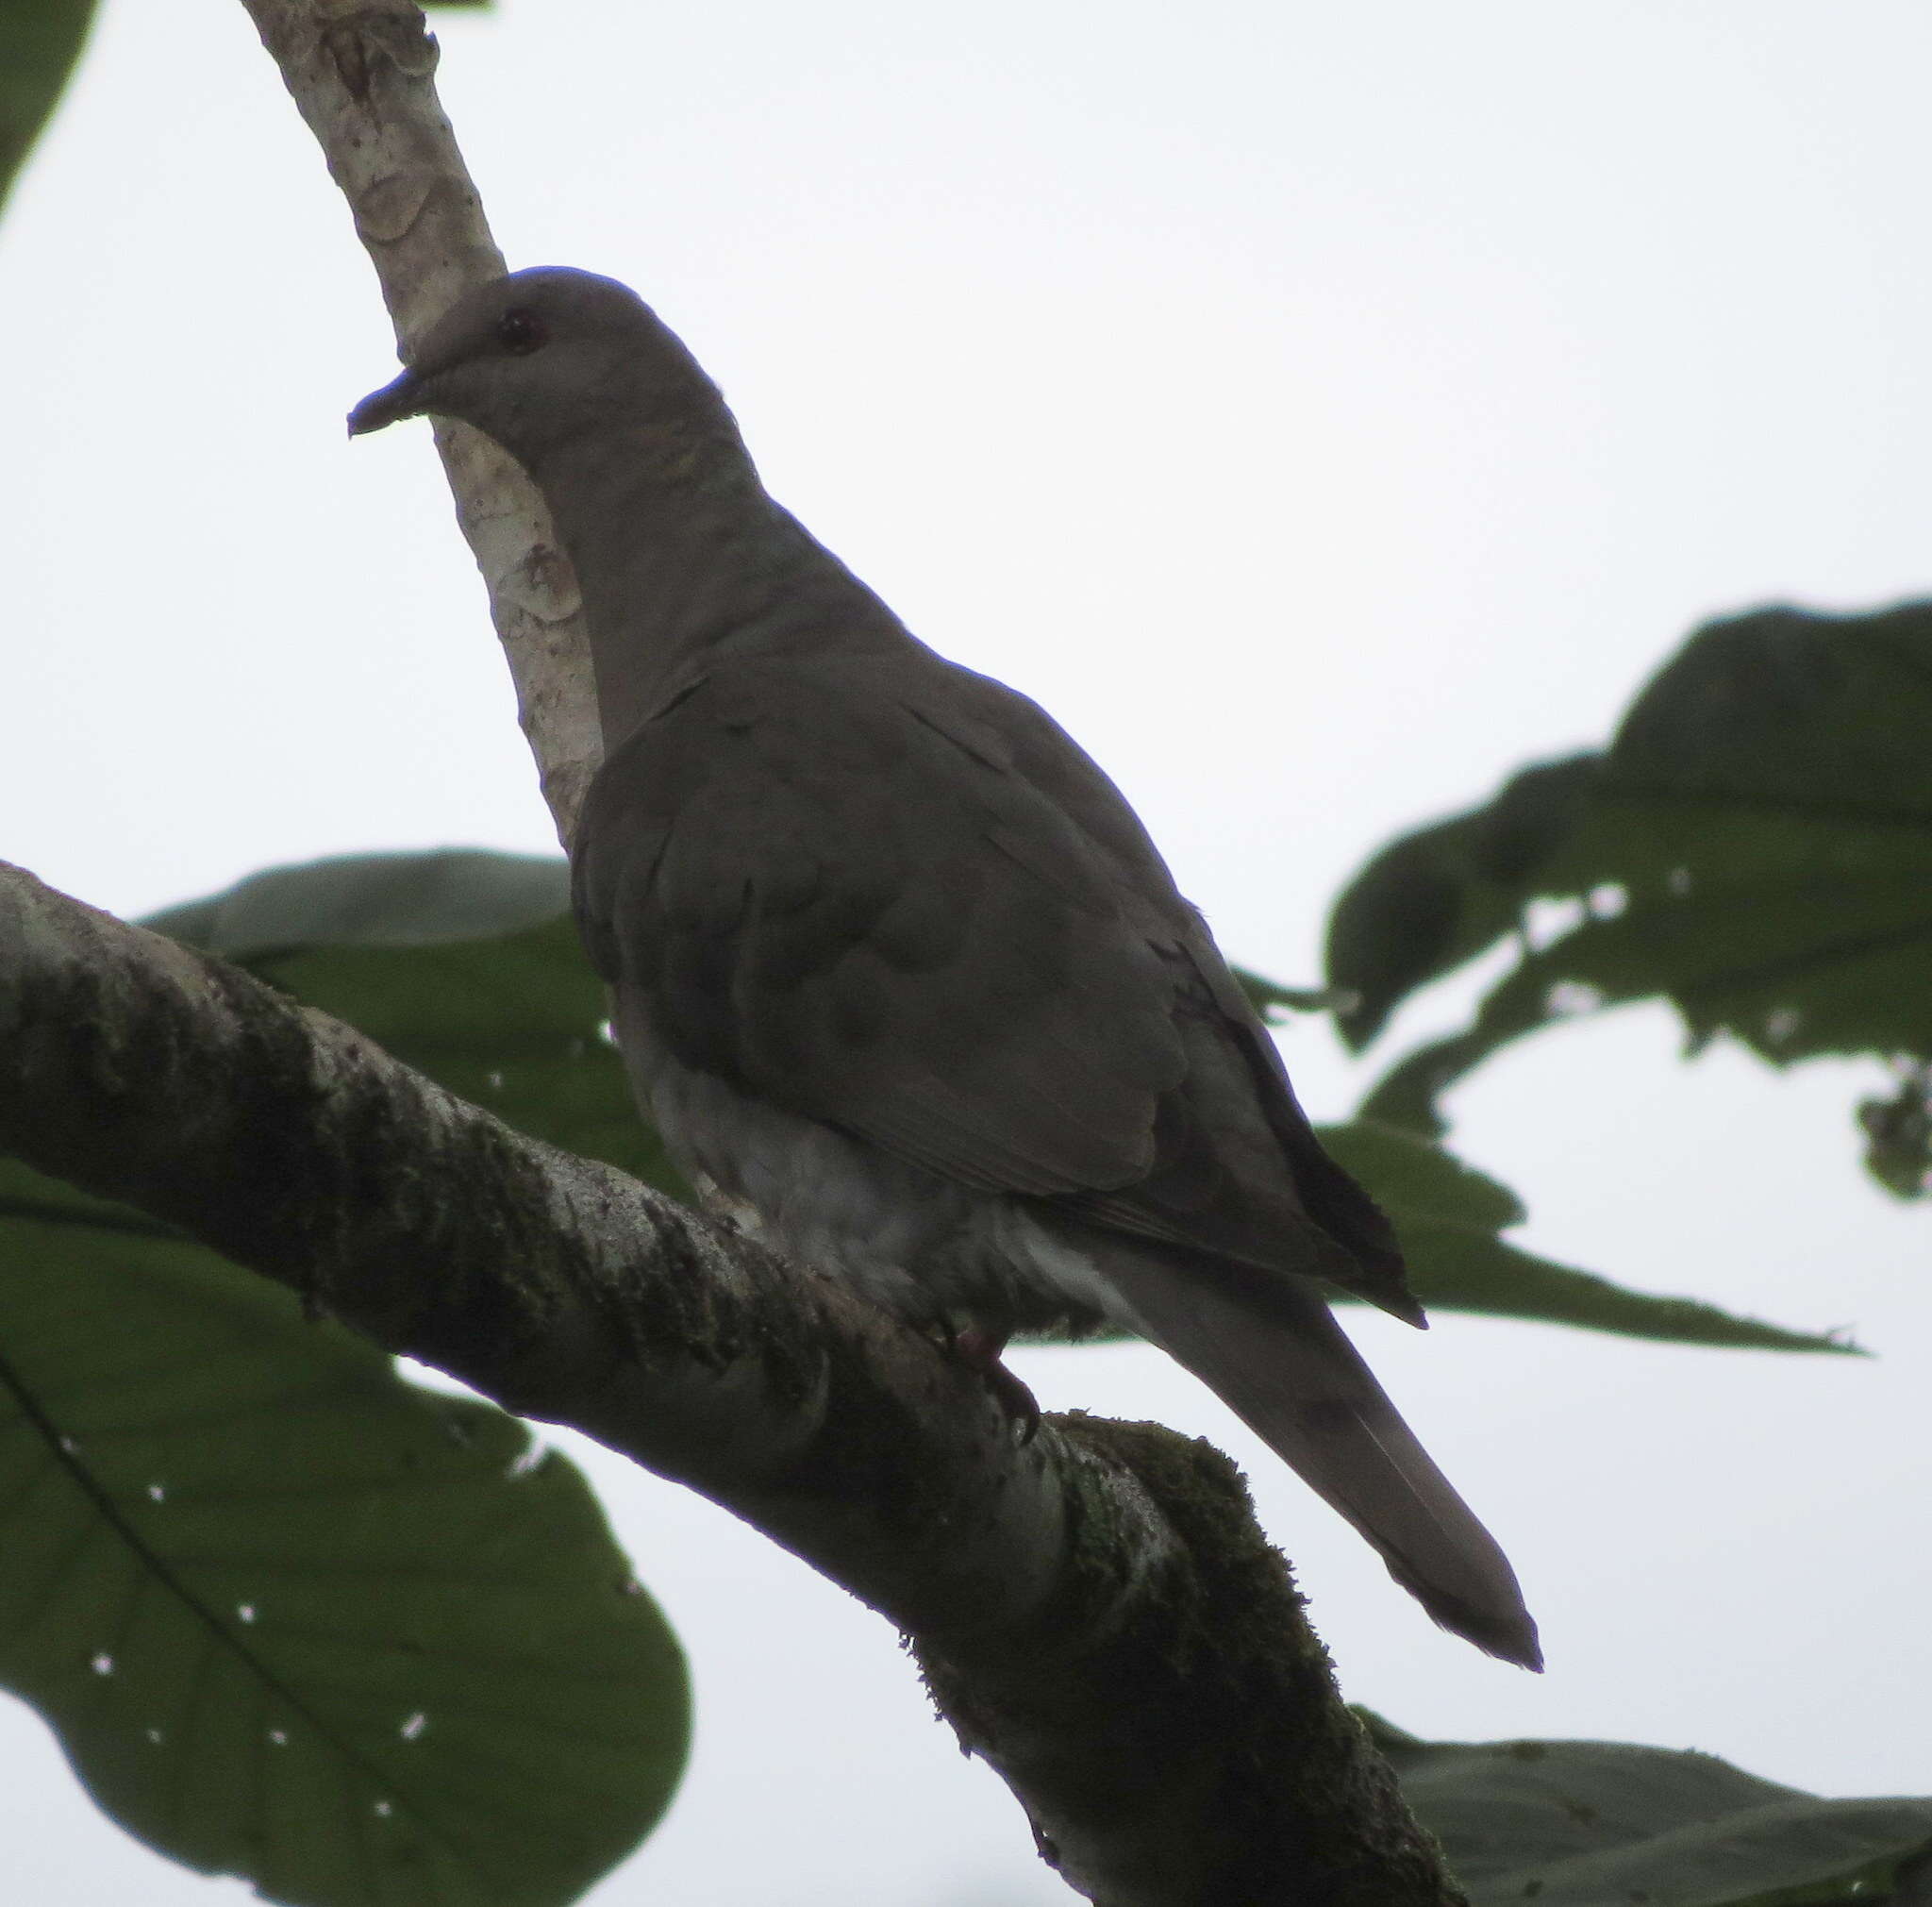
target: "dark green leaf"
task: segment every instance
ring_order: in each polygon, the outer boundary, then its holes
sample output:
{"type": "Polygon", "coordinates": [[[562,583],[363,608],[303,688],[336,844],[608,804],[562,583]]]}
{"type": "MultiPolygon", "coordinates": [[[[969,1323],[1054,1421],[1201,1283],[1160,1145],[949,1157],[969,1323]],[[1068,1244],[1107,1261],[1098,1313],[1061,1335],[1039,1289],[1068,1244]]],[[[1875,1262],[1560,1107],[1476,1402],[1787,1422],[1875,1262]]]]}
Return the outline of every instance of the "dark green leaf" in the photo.
{"type": "Polygon", "coordinates": [[[605,991],[581,952],[568,912],[569,875],[562,860],[450,850],[341,858],[258,873],[222,895],[153,916],[144,925],[242,963],[300,998],[355,1026],[411,1065],[525,1132],[580,1154],[604,1160],[676,1194],[682,1186],[654,1136],[638,1119],[617,1054],[605,1035],[605,991]]]}
{"type": "Polygon", "coordinates": [[[1848,1907],[1891,1900],[1932,1856],[1932,1799],[1825,1800],[1751,1776],[1709,1755],[1591,1742],[1424,1743],[1366,1714],[1363,1720],[1395,1769],[1413,1812],[1439,1839],[1476,1907],[1607,1907],[1607,1903],[1646,1902],[1652,1907],[1848,1907]]]}
{"type": "Polygon", "coordinates": [[[1265,1019],[1275,1020],[1288,1012],[1343,1012],[1353,1003],[1354,995],[1333,988],[1302,988],[1287,987],[1237,966],[1230,971],[1253,1008],[1265,1019]]]}
{"type": "Polygon", "coordinates": [[[1464,962],[1504,935],[1517,931],[1544,860],[1569,836],[1599,769],[1600,757],[1589,753],[1532,767],[1515,775],[1487,805],[1402,838],[1378,853],[1342,893],[1332,912],[1326,944],[1329,983],[1352,997],[1338,1018],[1344,1035],[1357,1050],[1374,1037],[1395,1006],[1417,987],[1464,962]]]}
{"type": "Polygon", "coordinates": [[[1924,1197],[1932,1182],[1932,1066],[1909,1066],[1891,1098],[1873,1098],[1860,1102],[1857,1116],[1866,1135],[1865,1163],[1869,1172],[1885,1188],[1905,1200],[1924,1197]]]}
{"type": "Polygon", "coordinates": [[[1857,618],[1765,611],[1703,629],[1639,697],[1606,758],[1584,757],[1516,778],[1489,807],[1396,843],[1369,864],[1338,903],[1331,933],[1331,979],[1364,995],[1351,1032],[1366,1040],[1407,993],[1499,940],[1540,899],[1568,902],[1569,913],[1490,994],[1470,1030],[1405,1060],[1363,1107],[1374,1118],[1438,1130],[1440,1092],[1501,1046],[1551,1022],[1619,1001],[1664,996],[1680,1012],[1693,1046],[1728,1032],[1777,1065],[1822,1054],[1932,1057],[1932,755],[1923,745],[1932,716],[1932,606],[1916,604],[1857,618]],[[1537,825],[1519,826],[1526,784],[1543,791],[1529,806],[1537,825]],[[1513,857],[1483,844],[1515,842],[1513,857]]]}
{"type": "Polygon", "coordinates": [[[44,1714],[100,1804],[132,1832],[191,1867],[245,1875],[270,1899],[336,1907],[568,1901],[647,1833],[668,1800],[687,1752],[688,1699],[681,1654],[576,1472],[496,1409],[400,1382],[382,1355],[337,1326],[306,1323],[289,1294],[8,1162],[0,1164],[0,1678],[44,1714]]]}
{"type": "Polygon", "coordinates": [[[474,848],[359,854],[273,868],[248,877],[219,895],[177,906],[147,918],[142,925],[230,961],[248,962],[314,945],[414,946],[496,936],[552,922],[570,910],[568,864],[557,857],[515,855],[474,848]]]}
{"type": "Polygon", "coordinates": [[[87,37],[94,10],[94,0],[0,0],[0,208],[4,204],[23,163],[62,93],[87,37]]]}
{"type": "Polygon", "coordinates": [[[1523,1251],[1497,1235],[1525,1215],[1513,1194],[1440,1147],[1399,1129],[1361,1121],[1322,1129],[1323,1143],[1334,1157],[1363,1182],[1392,1219],[1409,1263],[1411,1285],[1426,1308],[1531,1319],[1659,1341],[1740,1348],[1856,1353],[1857,1347],[1830,1335],[1803,1333],[1729,1313],[1705,1303],[1636,1291],[1523,1251]]]}

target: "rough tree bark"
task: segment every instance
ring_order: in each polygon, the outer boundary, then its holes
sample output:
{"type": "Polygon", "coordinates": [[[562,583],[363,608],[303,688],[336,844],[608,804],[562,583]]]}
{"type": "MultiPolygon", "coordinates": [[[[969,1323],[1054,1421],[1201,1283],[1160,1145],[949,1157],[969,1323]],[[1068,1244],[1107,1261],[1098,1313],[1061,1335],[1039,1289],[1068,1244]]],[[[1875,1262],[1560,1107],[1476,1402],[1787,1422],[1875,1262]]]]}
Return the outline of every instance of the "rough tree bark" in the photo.
{"type": "Polygon", "coordinates": [[[225,963],[87,908],[0,862],[0,1148],[97,1194],[125,1200],[323,1306],[385,1347],[439,1366],[518,1414],[572,1426],[737,1513],[889,1617],[911,1639],[936,1700],[965,1746],[995,1766],[1025,1808],[1043,1853],[1077,1890],[1108,1907],[1467,1907],[1336,1687],[1283,1561],[1261,1538],[1237,1472],[1212,1447],[1153,1426],[1054,1416],[1026,1443],[971,1372],[827,1276],[794,1267],[615,1170],[526,1138],[404,1066],[361,1035],[225,963]]]}
{"type": "MultiPolygon", "coordinates": [[[[501,276],[507,268],[433,86],[438,50],[413,0],[242,0],[340,187],[375,273],[402,353],[465,290],[501,276]]],[[[543,498],[518,464],[483,435],[459,423],[437,419],[433,429],[462,528],[486,583],[494,623],[516,687],[520,715],[561,842],[567,846],[583,794],[601,759],[601,742],[580,599],[568,558],[555,540],[543,498]]]]}
{"type": "MultiPolygon", "coordinates": [[[[878,1610],[910,1636],[941,1713],[1022,1799],[1044,1854],[1078,1891],[1109,1907],[1456,1907],[1464,1900],[1336,1690],[1282,1560],[1264,1543],[1227,1460],[1158,1427],[1054,1418],[1026,1445],[960,1367],[825,1278],[794,1268],[615,1172],[528,1140],[411,1072],[351,1030],[212,961],[57,895],[22,871],[0,868],[0,1146],[45,1170],[167,1219],[242,1264],[294,1287],[382,1344],[446,1369],[515,1412],[573,1426],[728,1506],[878,1610]]],[[[503,269],[432,88],[436,48],[408,0],[244,0],[348,199],[405,343],[461,289],[503,269]]],[[[479,559],[560,837],[567,837],[598,749],[575,587],[528,480],[487,442],[454,426],[438,433],[462,525],[479,559]]]]}

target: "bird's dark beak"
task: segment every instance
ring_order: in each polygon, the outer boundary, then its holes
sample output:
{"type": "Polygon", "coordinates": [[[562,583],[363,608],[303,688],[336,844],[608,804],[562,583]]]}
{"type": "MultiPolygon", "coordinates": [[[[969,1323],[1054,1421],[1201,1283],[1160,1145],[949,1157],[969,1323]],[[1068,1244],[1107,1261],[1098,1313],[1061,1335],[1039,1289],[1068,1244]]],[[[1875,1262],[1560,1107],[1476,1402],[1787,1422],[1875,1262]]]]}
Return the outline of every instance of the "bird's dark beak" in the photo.
{"type": "Polygon", "coordinates": [[[380,429],[394,422],[422,413],[424,380],[414,371],[406,370],[391,382],[363,398],[348,414],[348,431],[351,438],[380,429]]]}

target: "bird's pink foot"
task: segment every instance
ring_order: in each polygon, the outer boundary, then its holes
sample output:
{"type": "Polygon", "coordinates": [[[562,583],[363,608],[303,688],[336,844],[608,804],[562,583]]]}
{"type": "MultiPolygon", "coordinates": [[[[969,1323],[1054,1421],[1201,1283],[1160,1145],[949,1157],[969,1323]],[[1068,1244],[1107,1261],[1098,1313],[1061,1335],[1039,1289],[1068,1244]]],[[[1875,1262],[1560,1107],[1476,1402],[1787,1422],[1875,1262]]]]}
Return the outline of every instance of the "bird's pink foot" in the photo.
{"type": "Polygon", "coordinates": [[[1030,1388],[1006,1366],[1001,1358],[1009,1334],[968,1327],[953,1334],[949,1342],[953,1352],[980,1376],[993,1397],[1021,1427],[1021,1442],[1030,1443],[1038,1431],[1042,1414],[1030,1388]]]}

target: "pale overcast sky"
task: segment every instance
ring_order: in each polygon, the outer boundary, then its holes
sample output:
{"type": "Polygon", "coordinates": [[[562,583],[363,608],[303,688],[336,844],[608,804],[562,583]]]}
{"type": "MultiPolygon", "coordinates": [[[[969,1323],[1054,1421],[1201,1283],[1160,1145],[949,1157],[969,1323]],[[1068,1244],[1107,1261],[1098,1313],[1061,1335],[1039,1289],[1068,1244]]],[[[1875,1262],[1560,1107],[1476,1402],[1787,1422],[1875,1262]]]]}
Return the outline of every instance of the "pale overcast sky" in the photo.
{"type": "MultiPolygon", "coordinates": [[[[1695,619],[1771,598],[1864,605],[1928,589],[1930,15],[1918,1],[1624,0],[1618,5],[988,0],[980,6],[504,0],[492,16],[441,15],[444,95],[511,263],[576,262],[635,283],[724,383],[774,489],[941,649],[1036,694],[1112,769],[1235,957],[1291,981],[1314,977],[1326,901],[1389,832],[1481,795],[1514,763],[1591,742],[1695,619]]],[[[342,412],[394,367],[375,285],[315,151],[234,0],[110,0],[79,83],[0,230],[9,680],[0,852],[90,901],[129,913],[213,889],[261,864],[377,846],[554,845],[424,427],[347,445],[342,412]]],[[[1043,1403],[1161,1418],[1215,1436],[1249,1466],[1267,1526],[1297,1564],[1348,1693],[1424,1736],[1590,1735],[1712,1749],[1769,1777],[1829,1793],[1928,1793],[1927,1214],[1890,1204],[1859,1174],[1849,1109],[1877,1067],[1818,1065],[1783,1079],[1732,1049],[1680,1066],[1670,1016],[1644,1009],[1550,1035],[1457,1096],[1456,1145],[1529,1202],[1525,1244],[1608,1275],[1809,1326],[1851,1325],[1877,1363],[1670,1349],[1453,1317],[1424,1337],[1371,1317],[1357,1332],[1415,1426],[1512,1553],[1544,1630],[1551,1672],[1527,1678],[1434,1631],[1367,1551],[1194,1383],[1139,1347],[1023,1355],[1043,1403]]],[[[1069,1899],[1035,1862],[1021,1814],[933,1720],[889,1630],[708,1505],[593,1454],[622,1535],[691,1650],[700,1707],[695,1765],[668,1825],[596,1901],[1012,1907],[1069,1899]]],[[[241,1892],[168,1867],[93,1815],[32,1715],[0,1703],[0,1868],[36,1907],[192,1907],[241,1892]]],[[[1317,1116],[1341,1116],[1367,1078],[1307,1024],[1287,1035],[1290,1062],[1317,1116]]]]}

